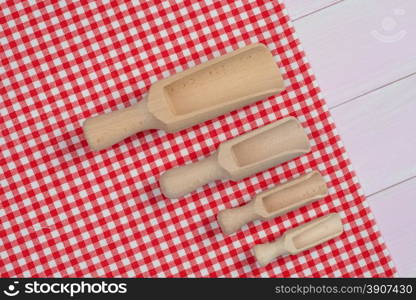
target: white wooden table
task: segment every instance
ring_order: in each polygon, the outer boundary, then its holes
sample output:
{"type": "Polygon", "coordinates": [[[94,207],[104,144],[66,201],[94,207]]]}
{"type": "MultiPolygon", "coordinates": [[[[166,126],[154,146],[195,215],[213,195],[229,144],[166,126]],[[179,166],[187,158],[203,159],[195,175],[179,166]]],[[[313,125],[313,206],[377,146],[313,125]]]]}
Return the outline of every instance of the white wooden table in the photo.
{"type": "Polygon", "coordinates": [[[285,0],[286,7],[314,72],[333,115],[342,139],[365,192],[381,232],[398,270],[399,277],[416,277],[416,0],[285,0]]]}

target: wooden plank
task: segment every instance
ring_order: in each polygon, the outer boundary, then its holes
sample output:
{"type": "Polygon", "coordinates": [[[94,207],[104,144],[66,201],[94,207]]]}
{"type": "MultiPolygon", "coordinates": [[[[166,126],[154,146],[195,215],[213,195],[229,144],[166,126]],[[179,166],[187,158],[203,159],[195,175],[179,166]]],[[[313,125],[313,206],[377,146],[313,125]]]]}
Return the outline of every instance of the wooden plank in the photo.
{"type": "Polygon", "coordinates": [[[416,137],[416,74],[405,79],[373,92],[333,109],[332,114],[347,151],[366,194],[371,194],[416,175],[416,157],[415,153],[416,137]]]}
{"type": "Polygon", "coordinates": [[[324,9],[313,1],[286,1],[287,7],[292,19],[304,17],[294,22],[299,37],[330,107],[336,106],[355,98],[355,99],[331,110],[340,133],[365,191],[377,222],[392,256],[400,276],[416,277],[416,249],[414,213],[416,209],[416,203],[413,199],[416,191],[416,178],[403,182],[410,177],[416,176],[416,160],[411,147],[416,144],[416,120],[411,113],[416,111],[416,76],[408,76],[416,71],[416,52],[414,51],[416,22],[411,13],[416,7],[415,1],[348,1],[334,5],[324,9]],[[406,76],[404,80],[388,85],[388,84],[406,76]],[[384,39],[391,36],[396,37],[392,39],[384,39]]]}
{"type": "Polygon", "coordinates": [[[413,12],[416,11],[416,0],[400,0],[396,1],[384,0],[348,0],[329,7],[294,22],[295,28],[318,80],[319,84],[330,107],[334,106],[413,73],[416,71],[416,53],[415,49],[416,37],[416,19],[413,12]]]}
{"type": "Polygon", "coordinates": [[[295,20],[299,18],[303,17],[316,11],[327,7],[336,3],[341,2],[341,0],[316,0],[312,1],[304,0],[285,0],[284,3],[287,9],[292,20],[295,20]]]}
{"type": "Polygon", "coordinates": [[[369,197],[368,199],[377,223],[392,257],[398,272],[399,276],[408,277],[416,277],[416,238],[415,240],[416,224],[415,220],[416,204],[415,198],[416,192],[416,177],[405,182],[386,190],[369,197]]]}

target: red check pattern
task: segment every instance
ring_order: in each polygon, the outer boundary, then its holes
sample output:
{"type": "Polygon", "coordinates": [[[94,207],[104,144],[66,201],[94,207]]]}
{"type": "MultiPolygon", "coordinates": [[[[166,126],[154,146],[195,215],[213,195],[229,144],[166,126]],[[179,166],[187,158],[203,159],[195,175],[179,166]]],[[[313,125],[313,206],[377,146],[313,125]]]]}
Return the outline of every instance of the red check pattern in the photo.
{"type": "Polygon", "coordinates": [[[2,277],[15,276],[76,276],[201,277],[394,276],[395,270],[313,75],[282,4],[275,1],[186,1],[182,2],[108,1],[25,1],[0,3],[0,98],[0,147],[1,186],[0,195],[0,273],[2,277]],[[150,85],[160,79],[248,44],[262,42],[272,51],[284,76],[286,89],[283,93],[226,115],[174,134],[157,131],[138,134],[109,149],[96,153],[88,149],[81,126],[86,117],[128,106],[143,98],[150,85]],[[236,183],[228,181],[212,183],[183,198],[176,200],[167,199],[159,192],[158,177],[166,169],[204,157],[215,151],[219,143],[289,115],[297,117],[305,128],[313,146],[309,154],[236,183]],[[268,222],[254,222],[236,234],[227,237],[222,234],[216,220],[218,210],[243,204],[257,193],[313,169],[321,171],[328,183],[330,195],[324,199],[268,222]],[[341,214],[346,231],[340,237],[296,256],[284,256],[265,267],[258,267],[250,250],[254,244],[274,240],[288,229],[335,210],[341,214]]]}

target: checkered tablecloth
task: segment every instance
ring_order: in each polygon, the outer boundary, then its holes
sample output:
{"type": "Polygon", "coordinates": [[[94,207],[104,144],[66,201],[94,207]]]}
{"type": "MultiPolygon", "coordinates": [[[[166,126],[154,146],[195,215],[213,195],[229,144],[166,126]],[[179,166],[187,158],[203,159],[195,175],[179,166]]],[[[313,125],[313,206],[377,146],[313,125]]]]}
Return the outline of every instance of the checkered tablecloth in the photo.
{"type": "Polygon", "coordinates": [[[72,276],[206,277],[355,276],[394,276],[395,270],[313,75],[282,4],[276,1],[212,1],[159,2],[101,1],[23,1],[14,4],[3,1],[0,5],[0,109],[1,183],[0,198],[0,276],[44,276],[49,277],[72,276]],[[263,42],[272,52],[283,74],[286,90],[281,94],[175,134],[153,131],[138,134],[109,149],[96,153],[90,152],[80,126],[87,117],[131,105],[144,97],[150,85],[160,79],[248,44],[263,42]],[[297,117],[306,130],[313,148],[309,154],[236,183],[228,181],[214,182],[179,200],[166,199],[160,192],[158,178],[166,169],[208,156],[222,142],[289,115],[297,117]],[[324,199],[267,222],[258,221],[227,237],[223,235],[216,221],[218,210],[243,204],[257,193],[313,169],[321,171],[328,183],[330,195],[324,199]],[[288,229],[335,210],[341,214],[345,229],[341,237],[295,256],[282,257],[264,268],[258,266],[250,250],[254,244],[274,240],[288,229]]]}

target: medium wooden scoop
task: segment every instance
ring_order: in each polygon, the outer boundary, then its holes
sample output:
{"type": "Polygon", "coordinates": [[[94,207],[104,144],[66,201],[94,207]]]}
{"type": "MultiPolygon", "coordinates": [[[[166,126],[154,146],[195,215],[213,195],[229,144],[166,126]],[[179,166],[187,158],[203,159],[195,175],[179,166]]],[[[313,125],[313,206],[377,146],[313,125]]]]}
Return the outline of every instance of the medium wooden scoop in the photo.
{"type": "Polygon", "coordinates": [[[280,238],[274,242],[264,244],[260,244],[253,247],[253,251],[256,258],[260,265],[265,266],[277,257],[286,254],[296,254],[318,245],[336,237],[342,234],[343,230],[342,221],[338,213],[333,213],[328,215],[321,217],[297,227],[289,230],[280,238]]]}
{"type": "Polygon", "coordinates": [[[237,109],[277,93],[283,89],[283,81],[272,55],[268,49],[262,44],[254,44],[235,51],[159,81],[152,85],[146,99],[130,107],[91,118],[86,120],[84,124],[84,133],[90,147],[94,150],[100,150],[110,146],[138,132],[150,129],[162,129],[168,132],[175,132],[237,109]]]}
{"type": "Polygon", "coordinates": [[[324,197],[329,193],[325,181],[318,171],[314,171],[275,187],[259,194],[251,201],[247,204],[243,206],[235,208],[222,210],[218,215],[218,221],[224,234],[230,234],[235,232],[241,228],[244,224],[258,219],[265,220],[273,218],[288,212],[324,197]]]}
{"type": "Polygon", "coordinates": [[[216,152],[209,157],[194,163],[174,168],[167,171],[160,177],[160,186],[164,195],[171,198],[177,198],[185,195],[205,184],[215,180],[224,179],[229,179],[237,181],[256,173],[267,169],[275,165],[283,163],[310,151],[310,145],[306,134],[296,118],[289,117],[250,132],[244,134],[221,144],[216,152]]]}

